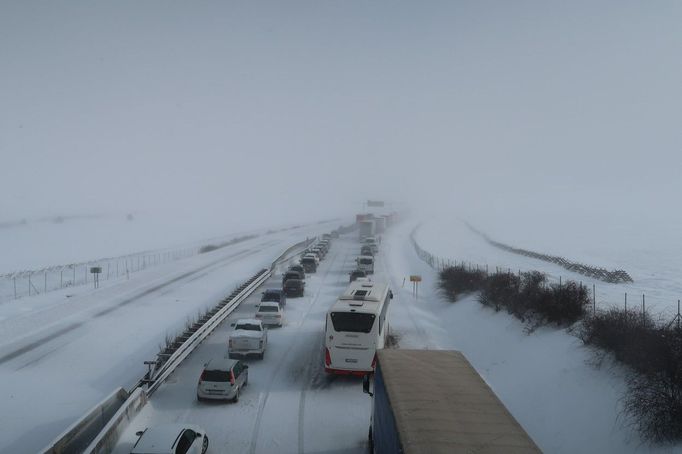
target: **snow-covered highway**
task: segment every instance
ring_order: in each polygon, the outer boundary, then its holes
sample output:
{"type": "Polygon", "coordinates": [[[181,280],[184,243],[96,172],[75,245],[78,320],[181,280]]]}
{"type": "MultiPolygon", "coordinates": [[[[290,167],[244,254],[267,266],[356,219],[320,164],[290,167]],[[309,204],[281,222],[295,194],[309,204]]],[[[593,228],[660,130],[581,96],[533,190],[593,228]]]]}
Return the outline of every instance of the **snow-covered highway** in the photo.
{"type": "MultiPolygon", "coordinates": [[[[330,251],[316,273],[306,275],[306,295],[301,298],[289,298],[285,309],[286,323],[282,328],[270,328],[268,349],[263,360],[249,359],[249,383],[237,403],[199,403],[196,399],[196,386],[203,364],[212,358],[225,356],[227,349],[227,340],[231,327],[227,320],[180,366],[152,397],[149,403],[126,429],[115,452],[127,453],[136,439],[135,432],[149,426],[170,422],[190,422],[206,428],[210,440],[209,453],[236,452],[262,453],[277,452],[365,452],[369,419],[370,401],[361,389],[359,378],[326,376],[323,367],[323,334],[326,311],[348,284],[348,273],[354,268],[359,246],[355,238],[342,238],[334,241],[330,251]]],[[[230,321],[253,316],[260,294],[259,290],[228,317],[230,321]]],[[[281,284],[281,273],[275,273],[262,288],[278,288],[281,284]]],[[[385,272],[378,272],[374,279],[386,280],[385,272]]]]}
{"type": "Polygon", "coordinates": [[[174,335],[183,328],[188,319],[195,318],[199,312],[212,306],[256,271],[269,265],[275,257],[292,244],[333,228],[333,224],[321,224],[264,236],[179,261],[166,264],[131,275],[129,281],[124,278],[105,282],[98,290],[83,287],[66,289],[32,298],[3,303],[0,307],[0,380],[3,390],[0,394],[0,453],[35,452],[42,448],[74,421],[119,386],[130,389],[146,371],[143,361],[153,359],[167,334],[174,335]]]}

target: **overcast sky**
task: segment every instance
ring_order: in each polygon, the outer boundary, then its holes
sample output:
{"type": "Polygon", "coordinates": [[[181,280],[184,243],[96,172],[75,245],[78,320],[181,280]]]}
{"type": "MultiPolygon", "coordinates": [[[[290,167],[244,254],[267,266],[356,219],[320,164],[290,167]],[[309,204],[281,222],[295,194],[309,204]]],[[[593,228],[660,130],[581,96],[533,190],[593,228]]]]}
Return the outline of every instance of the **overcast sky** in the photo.
{"type": "Polygon", "coordinates": [[[2,1],[0,8],[0,220],[59,213],[181,210],[186,215],[219,211],[226,216],[259,214],[279,221],[354,212],[367,197],[417,204],[421,200],[453,212],[561,204],[599,211],[610,205],[668,211],[679,208],[682,131],[682,3],[674,1],[472,2],[318,1],[302,2],[2,1]]]}

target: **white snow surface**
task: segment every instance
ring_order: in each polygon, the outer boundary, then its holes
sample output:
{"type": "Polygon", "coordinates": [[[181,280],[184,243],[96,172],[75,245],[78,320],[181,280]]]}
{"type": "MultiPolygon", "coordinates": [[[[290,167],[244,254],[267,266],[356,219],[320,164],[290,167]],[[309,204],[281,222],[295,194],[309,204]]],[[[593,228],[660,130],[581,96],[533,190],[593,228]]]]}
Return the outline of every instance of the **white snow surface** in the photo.
{"type": "Polygon", "coordinates": [[[583,283],[591,289],[595,285],[597,308],[605,308],[615,306],[623,308],[626,292],[629,308],[640,308],[644,294],[646,310],[655,317],[671,320],[677,312],[677,302],[682,296],[682,276],[679,272],[682,266],[682,241],[672,238],[673,228],[643,232],[640,225],[605,228],[591,232],[582,224],[562,229],[558,227],[559,221],[555,221],[555,230],[538,229],[528,226],[526,232],[517,225],[506,233],[503,226],[481,228],[495,240],[512,246],[554,255],[560,255],[570,260],[610,269],[623,269],[632,275],[634,283],[610,284],[572,272],[554,264],[504,251],[485,242],[482,237],[473,232],[460,220],[443,217],[430,219],[422,224],[417,231],[417,240],[422,248],[444,259],[467,262],[494,270],[496,266],[513,272],[532,270],[543,271],[556,282],[560,277],[583,283]],[[613,238],[619,231],[622,235],[619,239],[613,238]]]}
{"type": "MultiPolygon", "coordinates": [[[[620,398],[624,389],[624,370],[608,361],[596,368],[593,353],[563,329],[543,328],[525,335],[523,324],[505,313],[496,313],[480,305],[474,295],[455,303],[445,301],[436,289],[437,274],[416,256],[408,238],[415,223],[405,222],[392,228],[383,238],[373,281],[388,281],[395,295],[389,313],[392,331],[399,339],[399,348],[455,349],[462,351],[511,412],[545,453],[645,453],[682,452],[682,446],[647,446],[622,418],[620,398]],[[411,273],[424,276],[418,299],[414,297],[405,280],[411,273]]],[[[169,377],[124,432],[115,453],[128,453],[138,430],[161,423],[186,422],[204,427],[211,441],[208,453],[239,452],[306,452],[365,453],[371,400],[363,393],[358,378],[327,376],[323,370],[323,330],[326,311],[348,285],[348,274],[361,247],[352,234],[334,241],[330,252],[315,274],[306,275],[306,296],[287,299],[285,326],[269,330],[269,345],[264,360],[249,359],[249,384],[237,403],[197,403],[196,384],[204,362],[226,354],[226,340],[232,329],[227,320],[169,377]]],[[[279,245],[259,239],[211,253],[214,257],[226,260],[142,298],[94,320],[95,312],[121,301],[123,297],[156,286],[141,274],[139,282],[99,289],[104,298],[90,290],[60,302],[71,320],[86,323],[32,351],[0,363],[3,384],[11,391],[2,401],[2,432],[0,452],[31,452],[43,446],[44,442],[115,387],[142,376],[142,361],[154,356],[159,335],[183,325],[185,315],[213,303],[254,271],[258,264],[272,259],[279,245]]],[[[447,257],[451,225],[430,227],[426,223],[418,236],[424,247],[447,257]]],[[[470,256],[491,262],[498,257],[471,237],[450,252],[469,251],[470,256]]],[[[231,321],[255,315],[258,291],[230,316],[231,321]]],[[[284,266],[263,287],[278,286],[284,266]]],[[[11,317],[22,324],[21,310],[15,310],[11,317]]],[[[53,330],[49,317],[38,321],[53,330]]],[[[153,281],[160,268],[148,270],[153,281]]],[[[55,307],[45,303],[40,310],[55,307]]]]}

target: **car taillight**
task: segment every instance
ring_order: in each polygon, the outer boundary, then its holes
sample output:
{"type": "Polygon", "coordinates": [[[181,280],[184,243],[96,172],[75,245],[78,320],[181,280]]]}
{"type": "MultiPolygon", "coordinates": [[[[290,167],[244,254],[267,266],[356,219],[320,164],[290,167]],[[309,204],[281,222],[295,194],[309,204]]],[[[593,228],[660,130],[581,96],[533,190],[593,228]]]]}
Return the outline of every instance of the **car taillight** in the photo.
{"type": "Polygon", "coordinates": [[[206,371],[204,369],[201,374],[199,379],[199,383],[201,383],[205,378],[206,371]]]}
{"type": "Polygon", "coordinates": [[[372,361],[371,366],[372,369],[375,369],[377,358],[376,352],[375,354],[372,361]]]}
{"type": "Polygon", "coordinates": [[[261,314],[257,313],[256,316],[256,318],[261,318],[262,317],[261,314]]]}
{"type": "Polygon", "coordinates": [[[230,375],[230,381],[231,385],[234,385],[235,383],[235,378],[233,373],[231,370],[230,375]]]}
{"type": "Polygon", "coordinates": [[[331,364],[331,357],[330,352],[328,348],[325,348],[325,364],[326,366],[330,366],[331,364]]]}
{"type": "Polygon", "coordinates": [[[229,339],[229,345],[228,343],[229,348],[232,348],[233,344],[233,340],[231,339],[229,339]]]}
{"type": "Polygon", "coordinates": [[[262,348],[263,346],[263,340],[260,340],[259,343],[259,348],[262,348]]]}

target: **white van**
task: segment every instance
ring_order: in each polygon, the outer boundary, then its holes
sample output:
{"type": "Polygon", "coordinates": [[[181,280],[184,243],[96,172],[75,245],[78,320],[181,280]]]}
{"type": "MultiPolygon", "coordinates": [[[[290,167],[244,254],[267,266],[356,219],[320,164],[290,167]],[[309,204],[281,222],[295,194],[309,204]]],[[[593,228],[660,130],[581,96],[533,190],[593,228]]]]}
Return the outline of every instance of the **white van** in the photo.
{"type": "Polygon", "coordinates": [[[369,274],[374,274],[374,257],[366,255],[361,255],[356,260],[357,265],[357,269],[364,271],[369,274]]]}

